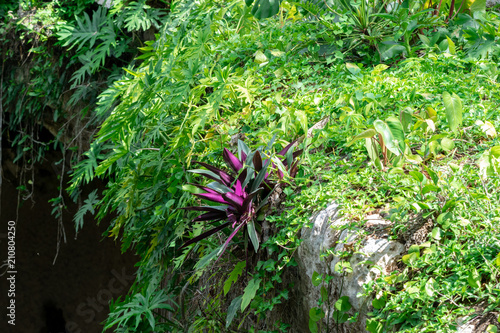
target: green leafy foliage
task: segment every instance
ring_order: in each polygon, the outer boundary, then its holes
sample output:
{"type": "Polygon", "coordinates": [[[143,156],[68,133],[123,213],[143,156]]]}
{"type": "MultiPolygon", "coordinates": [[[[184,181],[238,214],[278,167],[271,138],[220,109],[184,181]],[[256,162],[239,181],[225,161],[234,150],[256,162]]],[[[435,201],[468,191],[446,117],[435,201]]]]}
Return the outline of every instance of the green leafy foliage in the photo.
{"type": "MultiPolygon", "coordinates": [[[[405,233],[411,221],[420,219],[432,222],[425,242],[413,246],[403,255],[401,272],[380,276],[364,287],[366,296],[373,297],[373,317],[366,322],[368,331],[434,332],[444,328],[458,316],[468,315],[474,304],[486,304],[487,313],[497,306],[498,254],[498,138],[495,134],[499,125],[497,83],[497,13],[483,10],[479,2],[468,13],[449,6],[427,8],[424,2],[319,2],[281,3],[280,16],[257,22],[244,1],[226,3],[207,1],[175,1],[168,5],[169,14],[152,1],[115,2],[109,10],[99,7],[78,12],[76,18],[63,23],[58,35],[73,60],[74,71],[68,74],[79,93],[72,96],[75,103],[90,91],[93,80],[110,70],[110,82],[95,84],[106,87],[90,114],[99,122],[99,132],[74,170],[70,190],[76,198],[81,186],[100,176],[108,181],[105,192],[88,198],[74,220],[79,229],[88,213],[95,213],[98,220],[110,214],[115,216],[106,233],[120,240],[123,250],[134,249],[140,257],[136,281],[127,296],[114,302],[106,326],[125,331],[155,332],[216,331],[287,330],[284,323],[271,322],[270,313],[286,307],[296,288],[285,278],[287,270],[294,266],[302,228],[308,224],[311,215],[336,200],[352,227],[363,232],[365,215],[385,210],[394,222],[389,236],[395,238],[405,233]],[[293,138],[300,137],[307,152],[293,182],[279,188],[277,206],[247,224],[247,232],[215,262],[232,231],[223,228],[208,236],[211,220],[191,222],[196,216],[179,208],[202,205],[199,194],[208,192],[190,184],[200,181],[189,171],[197,160],[221,170],[224,146],[233,151],[245,149],[239,139],[255,152],[260,142],[269,142],[275,134],[282,148],[293,138]],[[258,255],[247,256],[245,243],[259,249],[258,255]],[[142,42],[147,28],[156,33],[153,40],[142,42]],[[185,242],[198,237],[199,241],[182,248],[185,242]]],[[[309,324],[311,331],[331,330],[329,323],[348,326],[356,317],[345,295],[333,300],[329,272],[316,272],[312,282],[320,291],[319,305],[311,310],[309,324]]],[[[22,93],[44,96],[52,88],[46,79],[52,67],[42,62],[35,72],[44,74],[27,89],[13,85],[8,95],[9,104],[22,93]]],[[[276,1],[251,3],[260,19],[276,10],[276,1]]],[[[342,256],[335,274],[348,275],[353,269],[346,254],[329,251],[329,255],[342,256]]],[[[286,170],[293,155],[274,160],[278,174],[286,170]]],[[[25,133],[16,140],[27,146],[31,137],[25,133]]],[[[12,114],[12,123],[21,124],[28,119],[12,114]]],[[[212,184],[220,197],[225,188],[212,184]]],[[[22,102],[15,108],[33,110],[22,102]]],[[[238,179],[240,168],[231,175],[238,179]]]]}
{"type": "Polygon", "coordinates": [[[94,215],[95,211],[94,207],[99,201],[97,198],[97,189],[96,189],[89,194],[88,198],[84,200],[84,203],[75,215],[74,218],[75,228],[77,232],[83,226],[84,222],[84,218],[85,214],[89,212],[94,215]]]}

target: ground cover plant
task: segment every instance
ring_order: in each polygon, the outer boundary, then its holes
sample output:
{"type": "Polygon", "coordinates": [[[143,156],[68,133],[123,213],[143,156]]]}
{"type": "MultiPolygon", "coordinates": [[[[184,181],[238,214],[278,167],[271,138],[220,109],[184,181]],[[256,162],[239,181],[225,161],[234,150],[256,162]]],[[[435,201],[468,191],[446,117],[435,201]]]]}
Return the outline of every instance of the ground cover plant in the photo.
{"type": "MultiPolygon", "coordinates": [[[[106,191],[89,196],[74,221],[81,228],[84,214],[95,214],[99,219],[111,213],[116,215],[106,234],[121,240],[123,249],[133,248],[140,256],[136,281],[126,298],[113,301],[106,328],[121,332],[200,332],[207,329],[216,332],[287,332],[290,324],[273,316],[290,297],[291,283],[285,273],[296,265],[294,256],[300,243],[300,230],[308,226],[310,216],[334,201],[340,203],[344,217],[353,221],[348,227],[363,235],[365,215],[383,211],[393,223],[390,237],[404,241],[413,224],[425,222],[431,226],[421,243],[409,244],[398,270],[365,286],[363,294],[375,297],[367,326],[368,331],[443,332],[456,330],[457,318],[478,315],[496,310],[499,302],[500,237],[497,231],[500,220],[499,195],[500,144],[496,131],[500,126],[498,68],[498,13],[486,9],[480,0],[467,5],[444,2],[431,6],[412,0],[390,10],[386,2],[327,2],[328,8],[313,2],[275,2],[269,15],[262,14],[266,1],[253,2],[200,0],[170,2],[168,16],[151,10],[146,21],[113,21],[99,9],[77,19],[74,27],[93,29],[99,34],[70,35],[70,27],[60,31],[62,45],[73,49],[82,65],[72,77],[74,85],[92,76],[104,60],[122,51],[108,38],[112,31],[160,22],[156,37],[139,49],[142,53],[99,95],[95,115],[103,120],[94,140],[73,172],[69,190],[76,198],[80,186],[99,176],[108,180],[106,191]]],[[[311,316],[310,331],[333,331],[341,328],[324,325],[320,309],[311,316]]],[[[339,325],[349,325],[357,316],[340,321],[348,311],[348,300],[335,300],[339,325]]],[[[119,16],[120,2],[108,12],[119,16]]]]}

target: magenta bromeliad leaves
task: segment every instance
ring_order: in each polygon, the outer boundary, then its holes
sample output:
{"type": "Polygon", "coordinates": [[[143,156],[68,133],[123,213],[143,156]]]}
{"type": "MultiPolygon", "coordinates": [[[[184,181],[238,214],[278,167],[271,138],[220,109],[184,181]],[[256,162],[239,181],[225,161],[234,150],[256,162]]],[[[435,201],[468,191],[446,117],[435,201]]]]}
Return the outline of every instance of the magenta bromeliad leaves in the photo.
{"type": "Polygon", "coordinates": [[[255,251],[259,249],[259,239],[260,223],[265,219],[265,212],[269,198],[278,182],[284,181],[286,172],[292,179],[298,172],[298,161],[296,157],[301,154],[302,150],[294,151],[296,140],[289,144],[277,154],[283,158],[271,157],[269,152],[274,141],[274,137],[266,148],[260,147],[252,152],[243,141],[238,141],[238,158],[225,147],[223,154],[223,158],[230,170],[220,169],[203,162],[193,162],[205,168],[203,169],[189,170],[213,181],[205,186],[198,184],[192,184],[205,192],[193,194],[202,199],[216,204],[212,206],[197,206],[185,207],[186,210],[205,212],[195,218],[191,222],[208,222],[213,223],[224,221],[223,223],[185,242],[181,248],[188,246],[208,237],[227,227],[232,230],[219,252],[219,256],[225,251],[233,238],[241,230],[246,230],[255,251]]]}

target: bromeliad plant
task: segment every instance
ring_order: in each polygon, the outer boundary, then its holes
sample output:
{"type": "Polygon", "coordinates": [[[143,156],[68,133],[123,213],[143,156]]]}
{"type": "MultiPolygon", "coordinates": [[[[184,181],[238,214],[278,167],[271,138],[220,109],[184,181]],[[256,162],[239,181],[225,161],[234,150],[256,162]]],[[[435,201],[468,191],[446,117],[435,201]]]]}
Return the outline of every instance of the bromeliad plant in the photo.
{"type": "Polygon", "coordinates": [[[211,224],[221,221],[225,222],[184,243],[181,248],[193,244],[210,236],[227,227],[233,229],[219,252],[219,256],[225,251],[233,238],[240,230],[245,229],[255,251],[259,249],[259,239],[260,223],[264,220],[270,196],[278,183],[269,177],[274,173],[279,183],[285,180],[285,173],[294,178],[298,170],[298,162],[296,158],[303,150],[293,151],[296,141],[290,143],[277,154],[284,158],[271,157],[270,150],[275,137],[265,149],[261,147],[254,151],[250,151],[249,147],[242,141],[238,141],[238,157],[234,156],[226,147],[223,152],[223,159],[229,167],[230,171],[223,170],[202,162],[193,162],[206,168],[189,171],[201,175],[213,181],[205,186],[193,184],[205,193],[193,193],[200,198],[221,205],[209,206],[195,206],[187,207],[183,209],[206,212],[192,220],[192,222],[212,221],[211,224]],[[263,160],[263,156],[268,158],[263,160]]]}

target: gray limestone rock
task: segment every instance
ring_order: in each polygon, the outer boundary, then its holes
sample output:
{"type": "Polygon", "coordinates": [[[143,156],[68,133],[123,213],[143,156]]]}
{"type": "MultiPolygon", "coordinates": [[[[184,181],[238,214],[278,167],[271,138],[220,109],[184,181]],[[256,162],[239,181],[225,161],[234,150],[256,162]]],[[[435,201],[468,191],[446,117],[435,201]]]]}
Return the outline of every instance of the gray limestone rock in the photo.
{"type": "MultiPolygon", "coordinates": [[[[361,236],[355,231],[348,228],[349,223],[338,215],[339,205],[332,204],[311,219],[311,227],[303,229],[301,233],[302,242],[297,252],[298,272],[300,279],[298,287],[298,294],[302,297],[297,304],[296,332],[308,332],[309,310],[313,307],[317,307],[320,296],[321,285],[316,287],[312,283],[312,276],[315,271],[320,274],[329,274],[335,277],[332,281],[330,302],[332,306],[330,311],[334,311],[333,305],[340,296],[348,296],[352,307],[350,314],[360,312],[356,323],[342,325],[342,332],[365,332],[367,314],[371,307],[371,299],[364,297],[358,297],[358,293],[363,293],[363,285],[377,278],[382,273],[387,274],[393,270],[395,264],[404,251],[404,245],[395,241],[390,241],[376,232],[366,237],[361,236]],[[341,259],[331,254],[321,257],[328,249],[335,251],[352,251],[353,248],[359,249],[347,258],[353,270],[342,279],[341,275],[335,272],[335,266],[341,259]],[[374,264],[365,264],[369,260],[374,264]]],[[[376,215],[368,216],[365,225],[374,230],[383,230],[390,226],[389,222],[376,215]]],[[[328,308],[323,304],[323,310],[328,317],[328,308]]],[[[330,312],[330,328],[334,323],[330,312]]]]}

